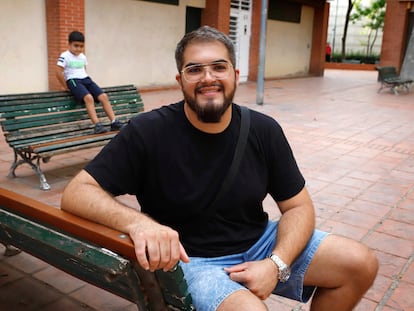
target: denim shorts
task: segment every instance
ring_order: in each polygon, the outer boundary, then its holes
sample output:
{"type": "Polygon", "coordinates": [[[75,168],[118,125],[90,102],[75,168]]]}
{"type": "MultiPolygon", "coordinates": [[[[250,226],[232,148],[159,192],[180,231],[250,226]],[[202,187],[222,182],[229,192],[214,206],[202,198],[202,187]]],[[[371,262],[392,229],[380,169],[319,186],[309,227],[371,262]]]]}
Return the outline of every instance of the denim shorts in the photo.
{"type": "Polygon", "coordinates": [[[66,83],[69,89],[77,101],[83,103],[83,99],[87,94],[91,94],[96,102],[98,97],[98,96],[102,94],[103,90],[89,77],[87,77],[83,79],[70,79],[66,81],[66,83]]]}
{"type": "MultiPolygon", "coordinates": [[[[242,284],[232,281],[224,270],[225,267],[229,267],[243,262],[250,261],[261,260],[267,257],[272,251],[274,247],[278,222],[271,222],[270,220],[263,235],[250,249],[243,253],[211,258],[191,257],[189,263],[180,263],[183,270],[194,305],[197,311],[215,311],[224,299],[236,291],[241,290],[248,290],[242,284]]],[[[311,297],[315,289],[315,286],[304,286],[303,283],[305,273],[317,249],[322,241],[329,233],[315,230],[313,235],[303,251],[291,266],[292,272],[289,280],[285,283],[278,283],[273,293],[282,296],[302,302],[307,302],[311,297]]]]}

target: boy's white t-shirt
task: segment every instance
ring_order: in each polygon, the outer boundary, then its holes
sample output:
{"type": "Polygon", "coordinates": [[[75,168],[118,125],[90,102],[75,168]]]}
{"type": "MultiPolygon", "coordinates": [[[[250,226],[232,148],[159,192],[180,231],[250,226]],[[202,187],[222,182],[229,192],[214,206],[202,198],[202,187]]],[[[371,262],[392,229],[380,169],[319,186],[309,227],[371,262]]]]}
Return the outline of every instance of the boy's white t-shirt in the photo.
{"type": "Polygon", "coordinates": [[[82,53],[77,56],[73,54],[69,51],[64,51],[60,56],[58,60],[57,65],[64,68],[63,73],[66,81],[70,79],[82,79],[87,77],[88,75],[86,71],[85,66],[87,65],[87,61],[86,56],[82,53]]]}

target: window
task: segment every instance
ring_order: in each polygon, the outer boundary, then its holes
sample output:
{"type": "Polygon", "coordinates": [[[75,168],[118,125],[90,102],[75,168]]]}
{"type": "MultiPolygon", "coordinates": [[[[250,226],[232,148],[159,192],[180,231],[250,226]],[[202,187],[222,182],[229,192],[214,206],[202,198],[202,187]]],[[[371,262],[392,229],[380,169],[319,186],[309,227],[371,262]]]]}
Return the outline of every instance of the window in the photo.
{"type": "Polygon", "coordinates": [[[200,8],[191,7],[187,6],[186,9],[186,33],[190,32],[193,30],[198,29],[201,25],[201,21],[202,9],[200,8]]]}
{"type": "Polygon", "coordinates": [[[283,21],[287,22],[300,23],[301,19],[301,13],[302,5],[299,3],[291,2],[284,0],[270,0],[268,10],[268,19],[283,21]]]}
{"type": "Polygon", "coordinates": [[[141,0],[144,1],[155,2],[159,3],[170,4],[175,5],[179,5],[179,0],[141,0]]]}

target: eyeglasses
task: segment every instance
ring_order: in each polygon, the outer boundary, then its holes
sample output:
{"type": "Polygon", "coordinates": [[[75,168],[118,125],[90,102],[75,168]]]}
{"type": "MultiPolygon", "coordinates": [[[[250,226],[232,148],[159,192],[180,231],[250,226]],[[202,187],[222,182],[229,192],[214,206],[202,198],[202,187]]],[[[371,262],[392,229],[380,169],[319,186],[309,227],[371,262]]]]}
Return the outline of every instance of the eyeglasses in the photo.
{"type": "Polygon", "coordinates": [[[187,82],[192,82],[192,83],[201,81],[205,76],[207,69],[211,76],[212,76],[216,79],[220,80],[228,78],[230,74],[232,66],[231,64],[225,61],[218,61],[214,62],[205,64],[197,64],[188,66],[184,68],[181,72],[183,74],[184,78],[187,82]]]}

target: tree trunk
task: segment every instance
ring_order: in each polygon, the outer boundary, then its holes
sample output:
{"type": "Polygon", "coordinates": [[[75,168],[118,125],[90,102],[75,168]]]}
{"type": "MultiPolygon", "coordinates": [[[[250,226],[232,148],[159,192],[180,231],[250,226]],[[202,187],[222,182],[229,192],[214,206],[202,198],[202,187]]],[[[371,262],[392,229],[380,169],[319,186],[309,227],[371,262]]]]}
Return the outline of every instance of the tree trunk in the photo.
{"type": "Polygon", "coordinates": [[[345,59],[346,49],[346,40],[348,28],[349,21],[351,12],[353,7],[353,3],[352,0],[348,0],[348,7],[345,19],[344,30],[342,40],[342,50],[341,57],[342,63],[345,59]]]}

